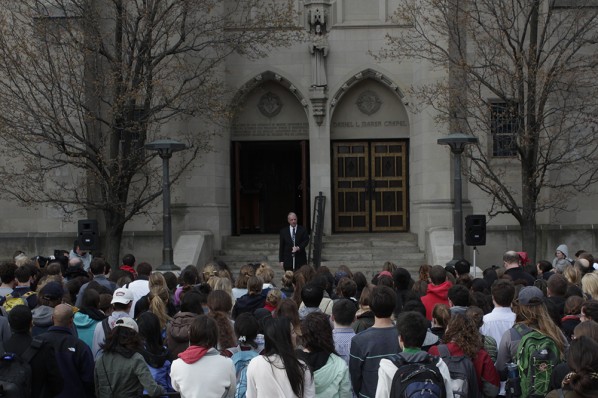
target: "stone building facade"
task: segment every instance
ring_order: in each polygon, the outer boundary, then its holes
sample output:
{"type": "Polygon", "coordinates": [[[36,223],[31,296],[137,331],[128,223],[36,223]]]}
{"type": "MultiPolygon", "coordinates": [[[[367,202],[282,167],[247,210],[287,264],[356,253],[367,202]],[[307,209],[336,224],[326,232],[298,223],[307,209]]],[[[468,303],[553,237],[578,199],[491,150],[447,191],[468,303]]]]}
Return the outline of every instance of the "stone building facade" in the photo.
{"type": "MultiPolygon", "coordinates": [[[[189,231],[201,231],[210,236],[213,249],[220,250],[223,238],[231,235],[278,232],[289,211],[296,211],[302,224],[310,225],[314,197],[320,192],[328,198],[324,229],[325,234],[397,232],[410,232],[417,235],[420,249],[425,252],[428,263],[444,263],[452,257],[452,164],[450,150],[437,144],[438,139],[448,134],[448,126],[436,125],[434,110],[417,110],[408,94],[409,87],[420,82],[448,78],[425,63],[378,61],[371,56],[385,45],[385,34],[404,27],[391,22],[391,16],[400,0],[297,0],[302,25],[308,37],[307,41],[274,51],[266,58],[250,61],[238,55],[229,58],[222,71],[235,111],[234,120],[213,140],[214,151],[201,158],[203,163],[174,188],[172,197],[174,240],[179,240],[189,231]]],[[[57,245],[72,241],[77,223],[62,222],[60,214],[50,210],[25,211],[12,203],[6,203],[2,233],[2,251],[7,254],[18,248],[34,251],[48,251],[57,245]]],[[[598,223],[598,213],[593,205],[593,198],[573,198],[577,212],[560,214],[542,214],[538,257],[551,259],[557,244],[566,242],[572,251],[581,248],[595,252],[598,246],[594,224],[598,223]]],[[[516,220],[506,215],[489,220],[487,246],[479,248],[479,264],[501,264],[500,256],[507,249],[521,250],[516,220]]],[[[151,262],[160,263],[160,221],[137,218],[128,224],[121,252],[135,251],[151,262]]],[[[466,214],[486,214],[490,199],[466,182],[463,188],[466,214]]],[[[188,124],[201,122],[189,119],[188,124]]]]}

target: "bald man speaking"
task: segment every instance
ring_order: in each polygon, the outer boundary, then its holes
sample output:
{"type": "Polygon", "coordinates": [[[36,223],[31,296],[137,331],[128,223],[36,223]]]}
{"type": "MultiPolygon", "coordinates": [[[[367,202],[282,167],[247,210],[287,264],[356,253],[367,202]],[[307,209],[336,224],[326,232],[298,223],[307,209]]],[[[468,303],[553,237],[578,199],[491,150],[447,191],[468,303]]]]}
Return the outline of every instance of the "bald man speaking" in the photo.
{"type": "Polygon", "coordinates": [[[305,228],[297,224],[297,217],[295,213],[292,212],[287,215],[288,226],[282,228],[280,232],[279,257],[279,262],[286,272],[288,270],[294,271],[307,263],[306,248],[309,242],[309,236],[305,228]]]}

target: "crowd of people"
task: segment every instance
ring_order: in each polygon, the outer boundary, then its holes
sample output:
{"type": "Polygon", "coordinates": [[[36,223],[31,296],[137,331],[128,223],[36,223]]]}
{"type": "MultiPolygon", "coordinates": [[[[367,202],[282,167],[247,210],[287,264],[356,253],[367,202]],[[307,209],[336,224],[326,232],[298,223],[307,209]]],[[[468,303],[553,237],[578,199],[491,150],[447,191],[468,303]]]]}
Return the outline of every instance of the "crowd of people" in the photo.
{"type": "Polygon", "coordinates": [[[571,261],[566,245],[559,245],[554,260],[531,263],[524,252],[506,251],[501,266],[490,266],[477,278],[472,277],[470,264],[464,259],[452,266],[422,265],[417,276],[389,261],[371,279],[342,265],[335,270],[304,265],[295,271],[285,270],[280,282],[268,263],[244,265],[235,276],[223,262],[184,268],[180,274],[154,272],[151,265],[128,253],[114,270],[102,257],[89,258],[76,247],[70,254],[43,263],[16,252],[15,258],[0,264],[0,340],[4,355],[0,362],[0,385],[5,389],[18,382],[4,376],[10,366],[28,366],[31,381],[16,387],[31,397],[119,397],[179,395],[183,397],[409,397],[524,397],[598,397],[598,274],[593,256],[580,250],[571,261]]]}

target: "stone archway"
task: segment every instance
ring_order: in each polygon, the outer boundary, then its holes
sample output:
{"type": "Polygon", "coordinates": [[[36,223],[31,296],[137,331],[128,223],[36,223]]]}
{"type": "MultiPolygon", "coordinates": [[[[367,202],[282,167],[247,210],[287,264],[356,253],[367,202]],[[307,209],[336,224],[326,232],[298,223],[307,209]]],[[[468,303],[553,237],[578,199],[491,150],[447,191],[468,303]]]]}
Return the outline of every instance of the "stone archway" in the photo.
{"type": "Polygon", "coordinates": [[[272,72],[264,72],[243,86],[233,100],[235,115],[231,128],[231,138],[233,158],[233,229],[236,234],[257,233],[275,233],[283,224],[288,211],[295,211],[303,225],[309,225],[309,172],[308,153],[309,125],[307,117],[307,101],[291,82],[279,75],[272,72]]]}
{"type": "Polygon", "coordinates": [[[409,182],[408,178],[409,130],[409,118],[403,102],[404,97],[398,87],[383,75],[372,70],[368,70],[352,77],[335,94],[331,103],[333,110],[330,127],[331,153],[333,232],[404,232],[409,230],[409,182]]]}

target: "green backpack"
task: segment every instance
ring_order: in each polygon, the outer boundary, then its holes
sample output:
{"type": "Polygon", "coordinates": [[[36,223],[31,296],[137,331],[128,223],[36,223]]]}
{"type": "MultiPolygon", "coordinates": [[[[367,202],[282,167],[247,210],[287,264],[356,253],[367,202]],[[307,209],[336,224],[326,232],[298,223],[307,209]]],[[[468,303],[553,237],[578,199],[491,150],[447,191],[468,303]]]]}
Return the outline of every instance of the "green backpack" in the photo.
{"type": "Polygon", "coordinates": [[[549,337],[522,324],[516,324],[513,329],[521,338],[518,348],[516,358],[518,366],[521,383],[521,398],[529,398],[544,397],[550,390],[550,381],[552,372],[555,366],[560,363],[560,351],[554,341],[549,337]]]}

